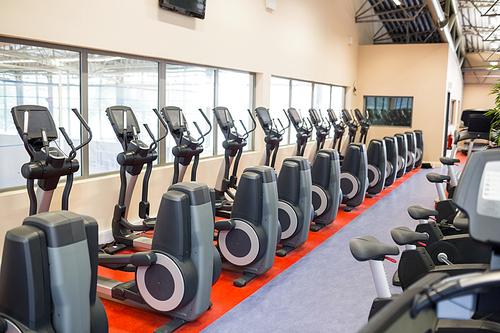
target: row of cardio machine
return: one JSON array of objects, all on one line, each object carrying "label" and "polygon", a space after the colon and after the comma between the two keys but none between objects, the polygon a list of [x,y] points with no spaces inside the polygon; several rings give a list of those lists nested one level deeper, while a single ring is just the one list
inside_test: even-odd
[{"label": "row of cardio machine", "polygon": [[[14,122],[31,160],[22,166],[22,175],[26,178],[30,205],[30,215],[19,228],[9,231],[6,237],[0,280],[0,328],[23,332],[49,330],[65,331],[67,327],[80,327],[82,331],[103,332],[107,330],[106,315],[99,296],[149,308],[174,317],[172,321],[161,328],[162,332],[173,331],[184,323],[196,319],[210,308],[210,288],[219,278],[223,266],[244,273],[234,284],[240,287],[272,267],[278,243],[277,255],[283,256],[306,241],[311,220],[318,229],[335,219],[338,205],[345,197],[339,188],[339,160],[334,150],[323,149],[321,139],[316,142],[313,168],[303,155],[306,137],[312,131],[293,109],[288,110],[288,117],[297,129],[296,156],[285,159],[278,178],[273,168],[278,146],[285,128],[278,129],[264,108],[256,108],[256,114],[266,134],[266,149],[261,165],[245,169],[237,183],[237,167],[248,136],[255,128],[238,133],[228,108],[218,107],[212,111],[224,135],[225,154],[214,190],[196,181],[196,172],[204,138],[211,130],[211,123],[200,109],[210,129],[204,134],[195,122],[200,138],[194,139],[180,107],[168,107],[153,111],[167,133],[156,139],[148,126],[144,125],[152,141],[149,146],[139,139],[140,127],[131,108],[124,106],[110,107],[105,111],[123,150],[116,158],[120,166],[120,188],[118,202],[113,211],[112,225],[113,243],[98,250],[97,223],[90,217],[67,212],[74,171],[78,171],[77,151],[91,140],[91,130],[76,109],[72,110],[89,133],[87,141],[75,148],[64,128],[59,128],[71,150],[69,156],[50,144],[57,139],[57,131],[49,110],[45,107],[26,105],[12,108]],[[153,164],[157,157],[156,148],[169,131],[177,142],[172,152],[175,157],[172,184],[162,197],[156,218],[149,215],[148,186]],[[135,183],[146,165],[139,210],[140,224],[130,222],[128,215]],[[98,276],[97,264],[110,269],[134,272],[135,278],[125,283]],[[62,203],[62,211],[48,213],[53,193],[61,176],[67,177]],[[193,159],[190,182],[182,182],[186,171]],[[116,253],[132,246],[141,251],[125,255]],[[152,238],[140,234],[155,229]],[[317,138],[324,137],[324,129],[317,131]],[[227,218],[215,222],[214,215]],[[79,251],[68,249],[76,243]],[[82,311],[68,311],[68,303],[71,309],[78,308]],[[72,264],[80,269],[66,269]],[[38,185],[36,195],[34,188],[35,179]],[[20,272],[16,277],[7,272]],[[230,168],[234,160],[233,172],[230,176]],[[65,281],[63,291],[59,280]],[[322,122],[313,120],[316,127]],[[32,281],[44,281],[38,285]]]}]

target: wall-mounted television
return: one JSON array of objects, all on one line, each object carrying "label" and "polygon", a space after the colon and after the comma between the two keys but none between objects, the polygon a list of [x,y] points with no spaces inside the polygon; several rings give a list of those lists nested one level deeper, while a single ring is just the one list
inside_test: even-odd
[{"label": "wall-mounted television", "polygon": [[205,16],[206,0],[159,0],[160,7],[180,13],[185,15],[192,16],[197,18],[204,19]]}]

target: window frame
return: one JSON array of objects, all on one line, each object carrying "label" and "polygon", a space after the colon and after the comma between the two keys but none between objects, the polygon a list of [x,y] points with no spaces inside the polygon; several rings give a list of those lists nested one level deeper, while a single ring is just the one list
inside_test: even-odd
[{"label": "window frame", "polygon": [[[220,70],[231,71],[248,74],[250,82],[249,86],[250,92],[249,98],[251,111],[255,106],[255,95],[256,73],[239,70],[174,61],[166,59],[95,49],[47,42],[27,40],[20,38],[0,36],[0,42],[4,43],[34,46],[44,48],[70,51],[79,53],[80,59],[80,101],[79,110],[83,118],[88,121],[89,113],[88,109],[89,105],[89,66],[88,58],[89,54],[95,55],[112,56],[158,63],[158,103],[157,108],[160,109],[165,106],[166,100],[166,72],[167,64],[172,65],[191,66],[215,69],[215,76],[213,92],[214,94],[214,107],[218,106],[218,75]],[[80,165],[81,175],[74,178],[77,179],[85,179],[106,176],[112,174],[116,174],[120,171],[110,171],[90,174],[89,153],[89,146],[82,147],[81,154]],[[173,162],[166,162],[166,145],[165,140],[161,140],[157,148],[158,156],[158,162],[153,167],[173,165]],[[213,128],[212,133],[214,146],[212,155],[200,158],[205,159],[221,156],[224,152],[218,152],[222,149],[216,146],[217,140],[217,125],[215,122],[215,116],[212,116],[212,124]],[[255,136],[253,132],[248,139],[248,151],[253,151],[255,148]],[[25,187],[25,185],[0,188],[0,193],[21,189]],[[80,131],[80,137],[83,142],[89,137],[87,131]],[[164,135],[166,130],[158,124],[159,128],[159,136]],[[65,183],[65,178],[60,180]]]}]

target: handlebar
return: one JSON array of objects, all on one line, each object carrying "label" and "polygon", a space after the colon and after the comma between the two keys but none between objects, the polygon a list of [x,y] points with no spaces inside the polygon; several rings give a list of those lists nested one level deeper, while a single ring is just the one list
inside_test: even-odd
[{"label": "handlebar", "polygon": [[201,141],[199,142],[200,146],[205,140],[205,136],[206,136],[211,132],[212,128],[211,122],[209,120],[200,107],[198,110],[199,110],[205,120],[208,124],[209,125],[209,129],[204,135],[201,131],[199,127],[196,122],[193,122],[198,131],[201,136],[200,137],[197,141]]},{"label": "handlebar", "polygon": [[155,113],[163,127],[165,128],[165,134],[157,139],[155,141],[154,137],[148,127],[147,124],[144,124],[145,127],[153,141],[150,146],[149,148],[149,152],[151,152],[155,149],[156,149],[158,142],[164,139],[168,134],[168,127],[165,121],[161,115],[156,108],[152,108],[153,112]]},{"label": "handlebar", "polygon": [[59,129],[71,149],[71,153],[69,155],[67,160],[72,161],[76,156],[77,151],[79,150],[88,144],[92,139],[92,132],[88,124],[78,111],[76,108],[72,108],[73,113],[76,115],[79,120],[81,125],[86,129],[88,133],[88,137],[86,141],[79,145],[80,146],[74,147],[74,146],[72,141],[64,128],[65,127],[59,127]]}]

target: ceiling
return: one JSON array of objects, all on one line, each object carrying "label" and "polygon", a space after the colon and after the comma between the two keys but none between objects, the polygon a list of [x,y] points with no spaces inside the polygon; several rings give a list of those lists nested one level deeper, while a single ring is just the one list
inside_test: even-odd
[{"label": "ceiling", "polygon": [[366,0],[358,8],[355,17],[357,23],[373,24],[373,36],[371,41],[375,44],[396,43],[400,44],[409,43],[434,43],[449,42],[455,50],[457,58],[461,66],[465,84],[493,85],[500,79],[500,71],[493,71],[489,68],[500,61],[500,0]]}]

